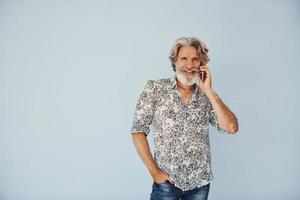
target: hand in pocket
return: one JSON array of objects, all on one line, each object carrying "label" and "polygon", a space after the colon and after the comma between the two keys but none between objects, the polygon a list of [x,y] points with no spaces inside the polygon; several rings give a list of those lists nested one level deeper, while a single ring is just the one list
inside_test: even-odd
[{"label": "hand in pocket", "polygon": [[158,184],[161,184],[166,182],[167,181],[172,182],[170,183],[174,184],[174,182],[168,174],[164,172],[161,171],[159,172],[153,176],[153,181]]}]

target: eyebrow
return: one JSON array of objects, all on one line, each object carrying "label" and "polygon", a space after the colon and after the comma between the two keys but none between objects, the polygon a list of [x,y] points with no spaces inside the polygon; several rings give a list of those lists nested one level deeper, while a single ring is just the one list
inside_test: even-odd
[{"label": "eyebrow", "polygon": [[[193,57],[190,59],[201,59],[198,57]],[[178,57],[181,58],[187,58],[187,56],[181,56],[183,57]]]}]

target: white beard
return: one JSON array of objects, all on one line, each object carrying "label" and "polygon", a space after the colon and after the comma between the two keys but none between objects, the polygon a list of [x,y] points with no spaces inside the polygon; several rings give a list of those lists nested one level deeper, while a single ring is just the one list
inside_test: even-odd
[{"label": "white beard", "polygon": [[194,76],[191,78],[187,78],[181,70],[176,70],[176,76],[177,78],[180,82],[181,83],[185,86],[190,86],[195,84],[196,83],[198,84],[200,77],[198,72],[196,72]]}]

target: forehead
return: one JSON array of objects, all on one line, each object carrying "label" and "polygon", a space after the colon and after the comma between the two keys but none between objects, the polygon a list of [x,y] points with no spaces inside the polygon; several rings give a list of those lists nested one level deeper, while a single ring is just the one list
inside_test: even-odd
[{"label": "forehead", "polygon": [[198,57],[197,50],[195,47],[189,46],[183,46],[179,49],[178,56],[179,57],[187,56],[190,57]]}]

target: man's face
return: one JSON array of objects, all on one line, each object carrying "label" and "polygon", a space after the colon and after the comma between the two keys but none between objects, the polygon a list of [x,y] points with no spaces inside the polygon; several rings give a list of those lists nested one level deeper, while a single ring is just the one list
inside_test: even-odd
[{"label": "man's face", "polygon": [[199,77],[199,72],[192,71],[188,71],[188,69],[195,68],[199,68],[201,63],[200,60],[199,56],[197,54],[197,49],[194,47],[188,46],[184,46],[182,47],[181,47],[178,53],[177,59],[174,63],[176,67],[176,73],[177,77],[182,84],[188,86],[192,85],[197,82],[197,81]]}]

